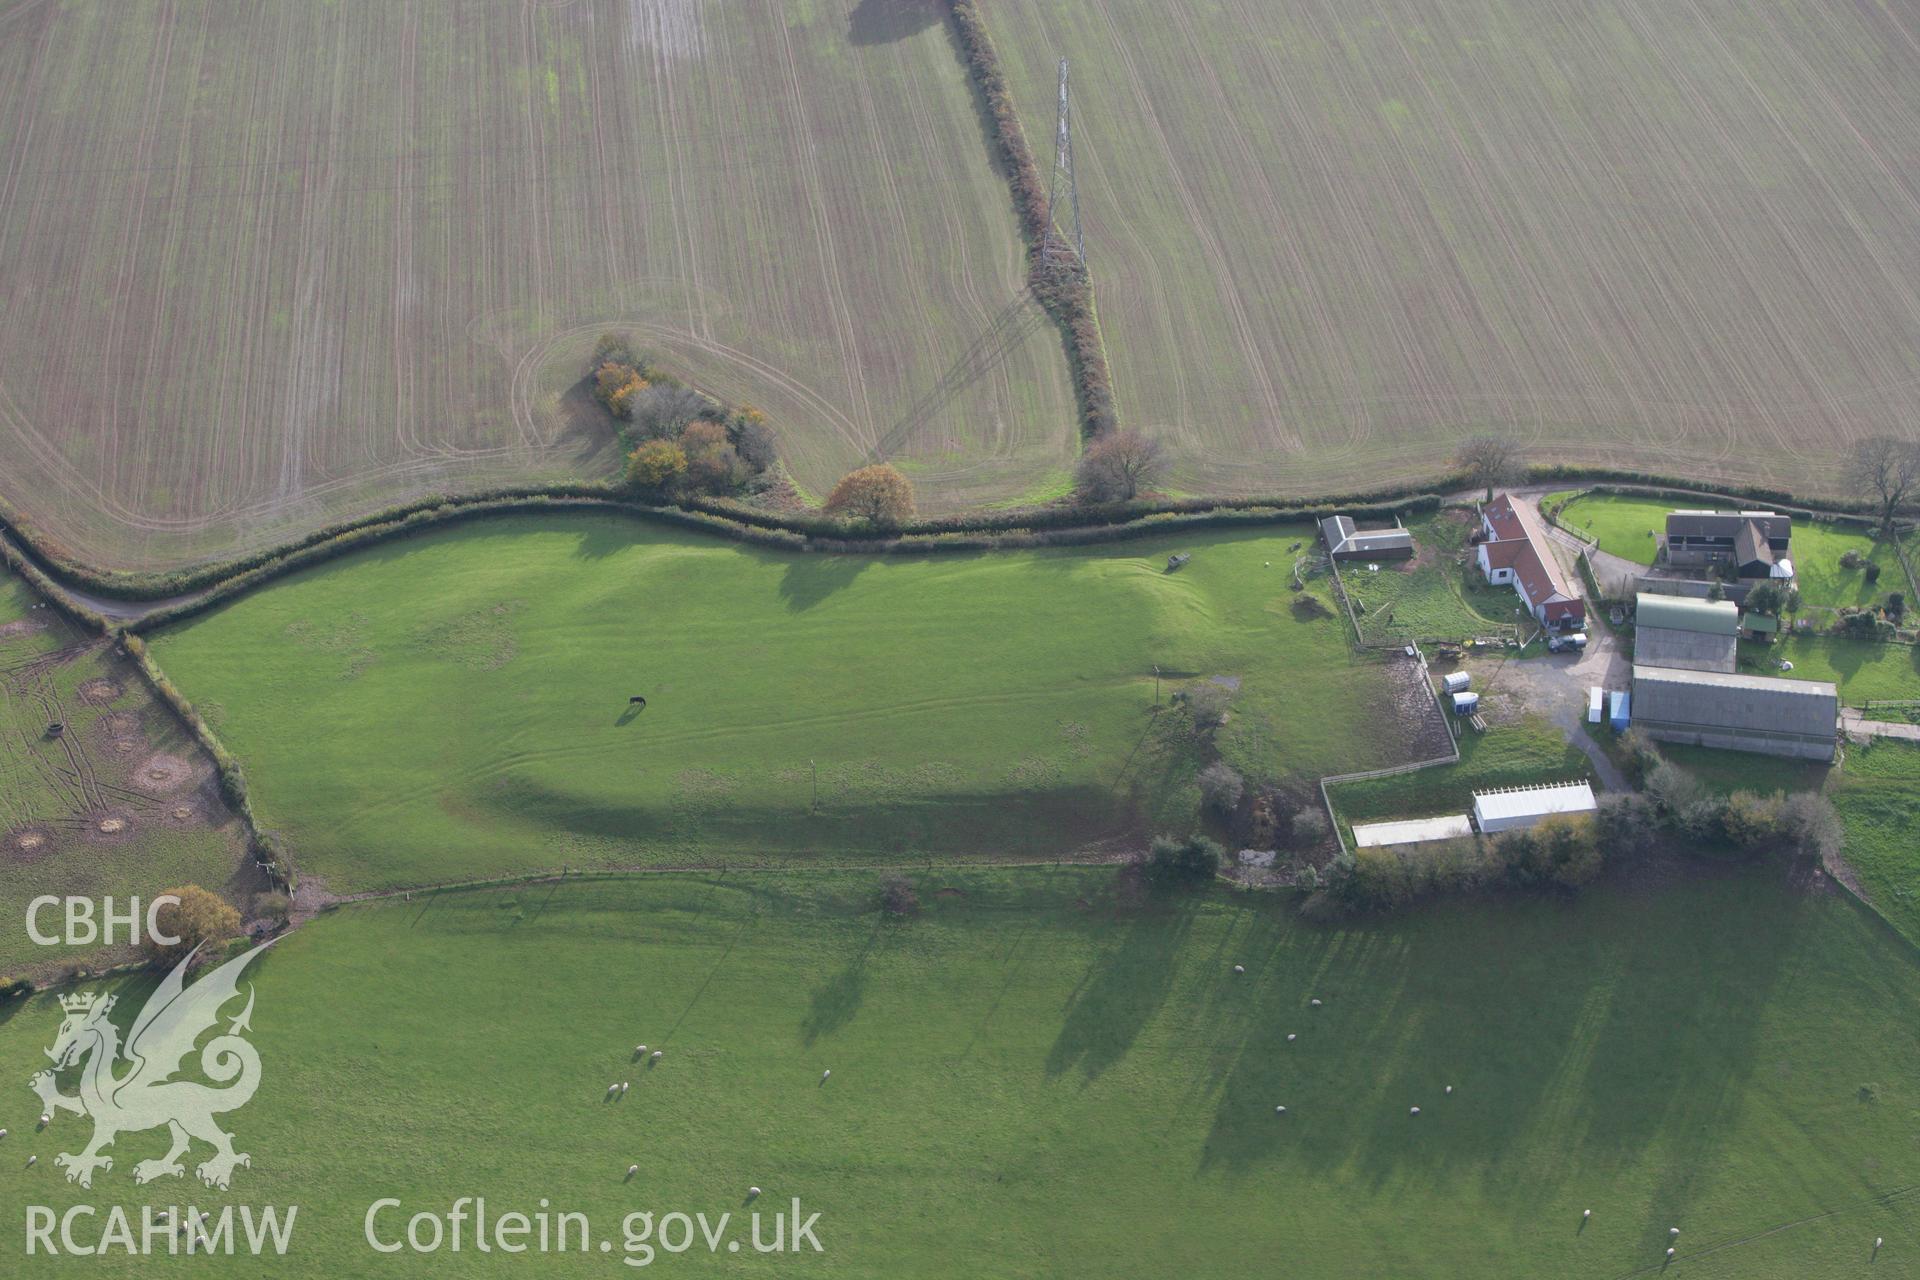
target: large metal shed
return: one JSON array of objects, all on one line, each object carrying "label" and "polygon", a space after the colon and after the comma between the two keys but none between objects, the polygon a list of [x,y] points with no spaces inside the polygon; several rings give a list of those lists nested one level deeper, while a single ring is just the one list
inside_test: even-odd
[{"label": "large metal shed", "polygon": [[1839,700],[1833,683],[1660,668],[1636,663],[1633,669],[1634,726],[1656,740],[1823,761],[1834,759],[1838,734]]},{"label": "large metal shed", "polygon": [[1675,669],[1732,673],[1736,665],[1740,611],[1734,603],[1641,593],[1636,597],[1634,655],[1637,664]]}]

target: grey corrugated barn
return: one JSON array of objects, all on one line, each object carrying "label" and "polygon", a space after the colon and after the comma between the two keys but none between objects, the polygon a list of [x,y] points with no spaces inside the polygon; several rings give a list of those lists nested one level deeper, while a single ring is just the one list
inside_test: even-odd
[{"label": "grey corrugated barn", "polygon": [[1834,759],[1838,733],[1839,700],[1833,683],[1657,668],[1636,663],[1633,669],[1632,726],[1656,740],[1823,761]]},{"label": "grey corrugated barn", "polygon": [[1663,551],[1668,564],[1680,566],[1735,562],[1740,565],[1742,576],[1767,577],[1775,561],[1789,553],[1792,527],[1791,516],[1769,511],[1675,510],[1668,515]]},{"label": "grey corrugated barn", "polygon": [[1634,659],[1640,665],[1700,671],[1732,673],[1736,666],[1739,623],[1738,609],[1734,604],[1643,593],[1636,597]]}]

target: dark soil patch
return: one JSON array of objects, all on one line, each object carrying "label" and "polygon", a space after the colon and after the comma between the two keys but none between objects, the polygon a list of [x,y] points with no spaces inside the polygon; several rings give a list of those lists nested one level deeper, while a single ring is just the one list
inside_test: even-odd
[{"label": "dark soil patch", "polygon": [[95,677],[82,682],[76,690],[77,695],[82,701],[92,705],[106,705],[120,698],[125,692],[124,688],[119,682],[103,677]]},{"label": "dark soil patch", "polygon": [[35,634],[45,630],[47,624],[34,620],[22,619],[0,625],[0,641],[26,635]]},{"label": "dark soil patch", "polygon": [[1451,734],[1418,661],[1397,655],[1387,661],[1391,702],[1394,715],[1393,723],[1399,728],[1406,747],[1404,758],[1409,761],[1434,759],[1451,754],[1453,747]]},{"label": "dark soil patch", "polygon": [[0,837],[0,857],[10,863],[22,865],[39,861],[55,852],[56,845],[52,832],[44,826],[30,825],[10,830],[4,837]]},{"label": "dark soil patch", "polygon": [[965,899],[967,895],[964,890],[950,886],[940,888],[936,893],[936,897],[943,899]]},{"label": "dark soil patch", "polygon": [[1298,620],[1309,621],[1334,617],[1333,611],[1318,597],[1308,592],[1302,592],[1295,595],[1291,604],[1291,611]]}]

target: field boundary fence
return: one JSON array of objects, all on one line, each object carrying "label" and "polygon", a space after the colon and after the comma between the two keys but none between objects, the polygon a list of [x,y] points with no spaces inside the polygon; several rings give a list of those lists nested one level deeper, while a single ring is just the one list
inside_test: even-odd
[{"label": "field boundary fence", "polygon": [[1434,710],[1448,733],[1451,751],[1446,755],[1370,770],[1323,776],[1318,784],[1328,820],[1343,853],[1354,853],[1341,829],[1339,817],[1331,799],[1330,787],[1343,784],[1401,775],[1443,765],[1457,764],[1460,760],[1459,736],[1435,689],[1424,651],[1414,645],[1416,658]]}]

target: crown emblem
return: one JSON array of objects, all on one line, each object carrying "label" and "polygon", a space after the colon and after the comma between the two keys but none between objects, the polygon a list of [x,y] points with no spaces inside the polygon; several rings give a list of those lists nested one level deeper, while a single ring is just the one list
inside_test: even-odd
[{"label": "crown emblem", "polygon": [[98,1005],[103,1010],[111,1006],[111,997],[104,1002],[100,1001],[97,993],[89,991],[59,997],[61,1007],[69,1014],[78,1014],[91,1012]]}]

